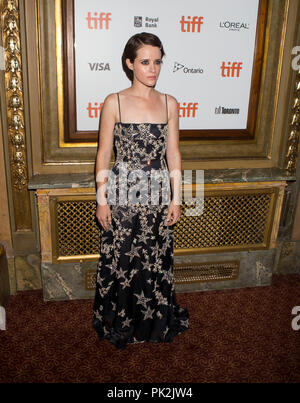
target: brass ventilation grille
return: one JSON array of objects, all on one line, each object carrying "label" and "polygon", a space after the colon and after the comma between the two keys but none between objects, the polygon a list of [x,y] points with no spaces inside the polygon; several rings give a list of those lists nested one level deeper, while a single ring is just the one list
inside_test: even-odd
[{"label": "brass ventilation grille", "polygon": [[[174,229],[175,249],[180,250],[186,249],[221,250],[247,249],[250,247],[264,248],[267,244],[269,235],[274,202],[274,189],[266,189],[262,191],[258,190],[253,191],[225,192],[222,194],[213,194],[205,196],[203,213],[195,216],[188,216],[184,214],[185,208],[190,207],[184,204],[182,213],[179,223]],[[196,211],[201,211],[200,204],[194,207]]]},{"label": "brass ventilation grille", "polygon": [[216,281],[225,280],[232,280],[238,278],[239,268],[239,261],[229,262],[205,263],[197,263],[182,265],[175,265],[174,270],[174,274],[175,282],[179,284],[191,283],[196,282]]},{"label": "brass ventilation grille", "polygon": [[[233,280],[237,278],[239,273],[239,261],[235,261],[231,262],[201,263],[195,263],[183,265],[174,265],[174,279],[175,283],[180,284],[184,284],[202,282],[222,281],[229,280]],[[96,269],[85,270],[85,290],[94,290],[96,282]]]},{"label": "brass ventilation grille", "polygon": [[96,285],[96,269],[90,269],[85,271],[85,289],[88,290],[94,290]]},{"label": "brass ventilation grille", "polygon": [[[268,247],[274,211],[276,188],[269,189],[225,191],[218,194],[211,192],[205,195],[203,214],[196,216],[186,216],[184,211],[192,206],[182,203],[182,213],[180,219],[174,228],[174,251],[176,255],[193,253],[258,249],[263,249]],[[101,236],[95,217],[96,202],[89,196],[78,196],[69,197],[53,196],[51,203],[52,208],[51,217],[53,231],[52,235],[53,243],[53,261],[95,258],[99,256]]]},{"label": "brass ventilation grille", "polygon": [[76,256],[82,256],[98,254],[100,249],[100,241],[101,235],[95,219],[96,202],[91,200],[63,200],[56,202],[56,212],[57,218],[56,222],[57,252],[57,257]]}]

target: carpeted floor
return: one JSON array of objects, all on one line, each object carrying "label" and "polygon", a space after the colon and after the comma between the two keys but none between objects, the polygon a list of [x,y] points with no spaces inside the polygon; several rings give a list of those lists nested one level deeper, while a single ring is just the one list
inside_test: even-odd
[{"label": "carpeted floor", "polygon": [[196,293],[177,294],[177,301],[182,306],[188,308],[190,315],[190,328],[182,334],[177,336],[172,343],[143,343],[127,346],[125,350],[118,350],[106,340],[100,341],[91,326],[93,300],[82,300],[55,302],[43,302],[41,290],[20,292],[15,296],[11,296],[6,312],[7,318],[7,331],[0,331],[0,382],[114,382],[118,383],[179,382],[300,382],[300,330],[294,331],[291,326],[293,306],[300,306],[300,275],[275,275],[271,286],[219,291],[208,291]]}]

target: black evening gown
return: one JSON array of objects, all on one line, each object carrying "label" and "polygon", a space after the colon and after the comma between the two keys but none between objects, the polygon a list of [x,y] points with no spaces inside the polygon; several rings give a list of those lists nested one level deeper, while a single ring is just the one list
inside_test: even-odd
[{"label": "black evening gown", "polygon": [[[167,225],[168,203],[170,196],[170,185],[169,176],[163,173],[168,172],[165,157],[168,128],[168,124],[144,123],[120,123],[115,123],[114,134],[114,146],[116,157],[107,185],[107,195],[112,217],[112,222],[108,230],[101,229],[101,246],[96,278],[96,287],[94,303],[93,327],[96,331],[100,340],[106,339],[120,349],[125,348],[127,343],[132,344],[144,342],[171,342],[175,336],[187,330],[189,326],[189,311],[177,304],[174,284],[173,265],[173,227]],[[133,174],[136,169],[142,170],[142,175]]]}]

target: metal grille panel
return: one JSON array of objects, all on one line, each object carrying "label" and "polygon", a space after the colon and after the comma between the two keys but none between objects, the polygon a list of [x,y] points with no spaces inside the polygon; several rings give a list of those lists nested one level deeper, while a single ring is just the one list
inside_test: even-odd
[{"label": "metal grille panel", "polygon": [[175,245],[175,249],[188,248],[228,248],[241,246],[244,248],[248,245],[262,245],[265,239],[272,196],[272,192],[267,191],[262,193],[212,195],[205,197],[203,213],[200,215],[201,207],[200,203],[195,205],[195,209],[199,211],[199,215],[193,216],[186,216],[184,212],[187,206],[184,202],[180,225],[174,227]]},{"label": "metal grille panel", "polygon": [[239,262],[229,262],[207,263],[200,263],[188,265],[189,264],[177,266],[177,264],[174,268],[174,272],[175,282],[179,284],[191,283],[196,282],[216,281],[225,280],[232,280],[238,278],[239,268]]},{"label": "metal grille panel", "polygon": [[57,248],[58,256],[91,255],[99,253],[100,247],[100,241],[101,235],[95,219],[96,202],[91,200],[68,200],[64,201],[59,201],[56,203],[57,209]]},{"label": "metal grille panel", "polygon": [[[232,250],[262,249],[267,247],[268,241],[270,235],[274,201],[275,189],[262,189],[258,190],[225,191],[221,194],[209,194],[205,195],[203,214],[196,216],[186,216],[184,211],[192,206],[183,202],[182,207],[182,214],[174,229],[174,240],[175,254],[199,253],[219,250],[223,251]],[[101,236],[95,217],[96,203],[91,197],[75,196],[71,199],[66,200],[57,196],[54,200],[54,206],[52,212],[55,221],[54,226],[54,259],[95,257],[99,255]]]}]

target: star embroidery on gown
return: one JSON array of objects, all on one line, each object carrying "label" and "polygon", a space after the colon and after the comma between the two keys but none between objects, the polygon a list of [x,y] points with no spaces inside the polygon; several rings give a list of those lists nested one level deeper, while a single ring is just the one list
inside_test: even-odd
[{"label": "star embroidery on gown", "polygon": [[159,270],[162,264],[162,259],[159,258],[154,262],[153,267],[153,271],[156,272]]},{"label": "star embroidery on gown", "polygon": [[171,283],[174,277],[172,272],[169,270],[163,272],[163,276],[161,280],[162,281],[166,280],[169,283]]},{"label": "star embroidery on gown", "polygon": [[139,134],[139,131],[134,129],[133,124],[130,124],[129,128],[127,130],[127,134],[130,136],[134,136]]},{"label": "star embroidery on gown", "polygon": [[131,249],[130,252],[127,252],[124,254],[130,256],[130,263],[131,261],[135,256],[138,257],[140,256],[138,252],[138,249],[142,248],[140,247],[142,246],[137,246],[131,245]]},{"label": "star embroidery on gown", "polygon": [[157,256],[159,252],[160,248],[158,243],[157,241],[154,247],[151,247],[153,255]]},{"label": "star embroidery on gown", "polygon": [[135,293],[134,294],[138,299],[137,304],[141,304],[142,305],[146,308],[147,308],[147,302],[152,300],[150,299],[152,298],[146,298],[143,291],[142,291],[140,295]]},{"label": "star embroidery on gown", "polygon": [[160,305],[168,305],[168,303],[167,298],[163,297],[162,293],[159,291],[155,291],[156,298],[157,300],[157,304]]},{"label": "star embroidery on gown", "polygon": [[121,309],[123,310],[119,312],[119,314],[121,317],[125,316],[125,309]]},{"label": "star embroidery on gown", "polygon": [[127,271],[126,269],[125,271],[122,269],[118,269],[120,270],[116,270],[116,276],[118,279],[122,277],[124,277],[125,280],[125,274]]},{"label": "star embroidery on gown", "polygon": [[165,337],[169,330],[169,328],[167,325],[166,328],[164,332],[163,331],[164,337]]},{"label": "star embroidery on gown", "polygon": [[130,273],[130,279],[132,279],[132,277],[139,271],[137,269],[133,269]]},{"label": "star embroidery on gown", "polygon": [[189,323],[189,319],[185,320],[180,320],[180,322],[183,326],[188,327]]},{"label": "star embroidery on gown", "polygon": [[108,292],[111,287],[111,286],[113,283],[113,281],[111,281],[108,285],[107,287],[103,287],[99,288],[99,292],[102,298],[103,297],[108,293]]},{"label": "star embroidery on gown", "polygon": [[130,280],[129,280],[125,278],[123,282],[121,283],[119,284],[121,284],[123,289],[127,288],[125,287],[130,287]]},{"label": "star embroidery on gown", "polygon": [[160,311],[157,311],[157,317],[161,319],[163,316]]},{"label": "star embroidery on gown", "polygon": [[132,319],[126,318],[126,320],[122,323],[122,327],[129,327],[130,325],[130,321],[131,323]]},{"label": "star embroidery on gown", "polygon": [[156,310],[153,309],[152,311],[149,306],[146,311],[141,311],[144,315],[144,320],[148,319],[148,318],[152,319],[154,317],[152,316],[154,311]]},{"label": "star embroidery on gown", "polygon": [[148,238],[146,234],[144,233],[137,235],[137,237],[140,243],[143,243],[147,245],[147,242]]},{"label": "star embroidery on gown", "polygon": [[95,317],[99,319],[101,322],[102,318],[102,314],[101,316],[100,313],[96,311],[95,313]]}]

